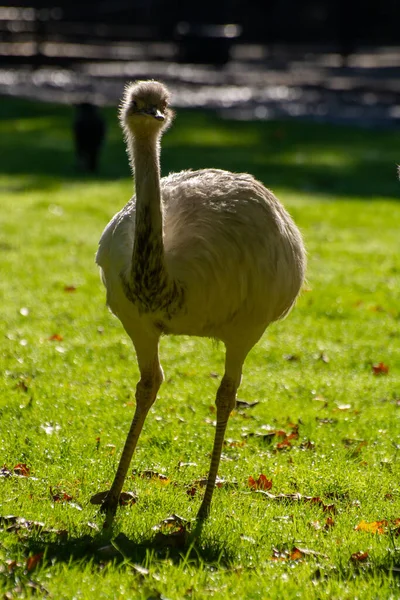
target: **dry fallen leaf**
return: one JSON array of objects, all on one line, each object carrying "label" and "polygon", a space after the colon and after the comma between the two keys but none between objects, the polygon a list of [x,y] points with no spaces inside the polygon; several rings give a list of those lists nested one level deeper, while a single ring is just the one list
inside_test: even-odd
[{"label": "dry fallen leaf", "polygon": [[134,504],[137,502],[138,498],[136,494],[132,492],[121,492],[119,499],[119,505],[122,506],[129,506]]},{"label": "dry fallen leaf", "polygon": [[308,556],[327,558],[327,556],[313,550],[305,548],[301,548],[294,546],[290,551],[287,549],[281,550],[274,548],[273,551],[273,555],[270,560],[277,561],[296,561]]},{"label": "dry fallen leaf", "polygon": [[15,389],[19,389],[23,391],[23,392],[27,392],[29,389],[29,387],[27,383],[24,379],[21,378],[19,382],[15,387]]},{"label": "dry fallen leaf", "polygon": [[302,450],[315,450],[315,442],[313,442],[309,440],[306,441],[301,443],[299,447]]},{"label": "dry fallen leaf", "polygon": [[367,560],[369,556],[369,554],[370,553],[366,552],[358,551],[360,552],[353,553],[350,558],[352,562],[361,562]]},{"label": "dry fallen leaf", "polygon": [[20,532],[25,530],[30,531],[35,530],[40,531],[40,534],[55,534],[59,536],[67,535],[67,531],[49,528],[45,528],[44,523],[25,519],[25,518],[17,516],[11,515],[6,516],[0,516],[0,528],[3,524],[5,526],[7,532]]},{"label": "dry fallen leaf", "polygon": [[18,464],[14,466],[13,470],[15,475],[21,476],[24,477],[29,477],[30,475],[30,468],[24,463],[18,463]]},{"label": "dry fallen leaf", "polygon": [[190,527],[190,522],[186,519],[177,514],[173,514],[166,518],[156,525],[151,528],[155,531],[158,531],[164,529],[170,530],[176,528],[180,529],[182,527]]},{"label": "dry fallen leaf", "polygon": [[241,448],[245,446],[246,445],[246,441],[244,440],[240,441],[229,439],[228,439],[224,441],[224,446],[234,448]]},{"label": "dry fallen leaf", "polygon": [[[134,504],[139,500],[136,494],[132,492],[121,492],[119,500],[119,506],[125,506]],[[90,499],[90,503],[94,505],[102,505],[108,494],[109,490],[105,491],[99,492],[93,495]]]},{"label": "dry fallen leaf", "polygon": [[280,442],[277,443],[275,447],[276,450],[285,450],[291,448],[292,445],[288,438],[286,438]]},{"label": "dry fallen leaf", "polygon": [[133,476],[137,476],[144,479],[156,479],[166,483],[170,481],[168,477],[165,475],[161,473],[148,469],[147,470],[139,471],[133,470],[133,473],[132,471]]},{"label": "dry fallen leaf", "polygon": [[384,520],[372,522],[367,522],[363,520],[355,527],[355,531],[362,531],[372,533],[384,534],[386,529],[388,525],[388,521]]},{"label": "dry fallen leaf", "polygon": [[71,293],[71,292],[75,292],[77,288],[75,285],[66,285],[64,288],[64,292]]},{"label": "dry fallen leaf", "polygon": [[273,494],[267,491],[259,490],[255,490],[256,493],[261,494],[267,499],[276,501],[291,502],[297,502],[312,503],[316,504],[322,508],[324,512],[329,512],[336,513],[336,508],[334,504],[325,504],[323,500],[319,497],[314,497],[304,496],[300,493],[286,494],[282,493],[278,494]]},{"label": "dry fallen leaf", "polygon": [[186,546],[188,538],[188,528],[190,528],[190,522],[176,514],[172,514],[158,524],[152,527],[153,531],[157,532],[155,536],[154,541],[158,548],[171,548],[182,549]]},{"label": "dry fallen leaf", "polygon": [[367,522],[363,520],[355,527],[355,531],[361,531],[369,533],[378,534],[385,534],[390,533],[397,536],[400,534],[400,518],[389,521],[385,519],[379,521],[371,522]]},{"label": "dry fallen leaf", "polygon": [[38,553],[38,554],[28,557],[27,561],[26,562],[26,568],[28,572],[31,572],[43,558],[43,553]]},{"label": "dry fallen leaf", "polygon": [[185,527],[181,527],[177,530],[166,534],[161,531],[157,532],[154,538],[154,542],[158,549],[163,548],[172,548],[180,550],[184,549],[186,547],[188,539],[188,533]]},{"label": "dry fallen leaf", "polygon": [[65,492],[61,490],[55,490],[54,491],[52,487],[50,487],[50,494],[54,502],[69,502],[73,500],[73,497]]},{"label": "dry fallen leaf", "polygon": [[328,517],[326,520],[324,527],[325,530],[329,530],[331,528],[335,525],[335,522],[333,518],[332,517]]},{"label": "dry fallen leaf", "polygon": [[47,339],[50,341],[56,341],[60,342],[63,341],[63,336],[60,334],[56,333],[52,335]]},{"label": "dry fallen leaf", "polygon": [[385,364],[382,362],[378,363],[376,363],[372,365],[372,370],[373,374],[378,376],[380,375],[384,375],[388,374],[389,370],[389,367]]},{"label": "dry fallen leaf", "polygon": [[[224,480],[224,479],[217,476],[215,484],[215,487],[221,488],[224,487],[237,487],[238,483],[235,481],[230,481]],[[195,486],[203,487],[207,486],[208,478],[204,477],[205,478],[200,478],[194,481],[192,485]]]},{"label": "dry fallen leaf", "polygon": [[256,481],[251,475],[248,479],[248,486],[253,490],[269,490],[271,489],[273,484],[272,481],[267,478],[264,474],[260,474],[260,475]]}]

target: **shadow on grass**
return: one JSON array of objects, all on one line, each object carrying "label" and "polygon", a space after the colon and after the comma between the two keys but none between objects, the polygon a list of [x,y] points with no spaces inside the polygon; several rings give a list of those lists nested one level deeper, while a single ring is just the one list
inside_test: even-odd
[{"label": "shadow on grass", "polygon": [[[399,193],[396,166],[398,159],[398,132],[360,129],[294,121],[270,122],[249,122],[225,120],[210,111],[179,110],[176,121],[163,140],[162,168],[163,174],[189,168],[195,169],[209,167],[250,172],[272,189],[279,187],[303,193],[316,192],[339,198],[350,196],[365,198],[387,197],[396,198]],[[0,175],[15,176],[15,180],[5,184],[3,191],[11,193],[31,189],[45,189],[71,182],[103,181],[131,177],[121,132],[118,124],[116,107],[103,110],[107,123],[107,140],[102,157],[99,174],[95,176],[82,176],[75,170],[72,131],[73,108],[7,98],[3,98],[0,107]]]},{"label": "shadow on grass", "polygon": [[111,562],[115,564],[126,565],[147,565],[150,556],[158,560],[172,560],[176,565],[189,561],[197,565],[204,564],[228,567],[234,563],[234,557],[229,551],[223,541],[206,542],[201,540],[202,525],[197,524],[192,531],[177,531],[170,534],[154,534],[138,541],[128,538],[124,533],[120,533],[114,537],[100,533],[94,536],[88,535],[83,535],[79,537],[61,536],[56,539],[46,540],[36,536],[25,540],[27,555],[37,555],[42,553],[47,563],[58,562],[68,563],[75,562],[91,562],[100,566]]}]

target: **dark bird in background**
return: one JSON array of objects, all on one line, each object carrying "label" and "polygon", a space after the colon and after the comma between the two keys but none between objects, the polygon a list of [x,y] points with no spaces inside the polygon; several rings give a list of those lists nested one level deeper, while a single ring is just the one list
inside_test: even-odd
[{"label": "dark bird in background", "polygon": [[97,107],[89,102],[85,102],[76,105],[76,111],[73,125],[76,156],[78,168],[85,171],[92,172],[97,172],[100,153],[105,136],[105,122]]}]

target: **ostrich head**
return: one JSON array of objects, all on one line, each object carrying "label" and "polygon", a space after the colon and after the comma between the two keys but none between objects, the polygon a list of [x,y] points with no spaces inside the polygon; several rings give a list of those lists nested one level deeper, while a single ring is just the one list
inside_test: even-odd
[{"label": "ostrich head", "polygon": [[169,93],[165,86],[158,82],[151,80],[146,81],[137,81],[126,86],[120,109],[120,119],[122,126],[126,132],[136,136],[154,134],[159,134],[168,127],[172,120],[173,116],[173,111],[168,107]]}]

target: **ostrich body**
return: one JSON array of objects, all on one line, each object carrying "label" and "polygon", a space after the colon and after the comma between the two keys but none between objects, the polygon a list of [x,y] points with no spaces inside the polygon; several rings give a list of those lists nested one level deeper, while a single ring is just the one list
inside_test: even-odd
[{"label": "ostrich body", "polygon": [[237,174],[216,169],[185,171],[160,179],[160,140],[173,115],[168,107],[169,93],[163,85],[154,81],[143,81],[127,86],[121,108],[120,117],[135,178],[136,195],[110,222],[102,235],[96,259],[107,291],[107,302],[113,313],[120,319],[136,350],[140,376],[136,391],[136,409],[113,484],[103,503],[102,510],[107,513],[106,524],[112,522],[129,465],[148,411],[154,402],[164,376],[157,351],[161,334],[183,334],[221,339],[226,348],[225,371],[216,396],[217,422],[208,481],[198,517],[208,516],[229,415],[234,406],[245,358],[270,323],[286,315],[295,301],[304,280],[305,253],[300,233],[286,211],[270,191],[248,174]]}]

